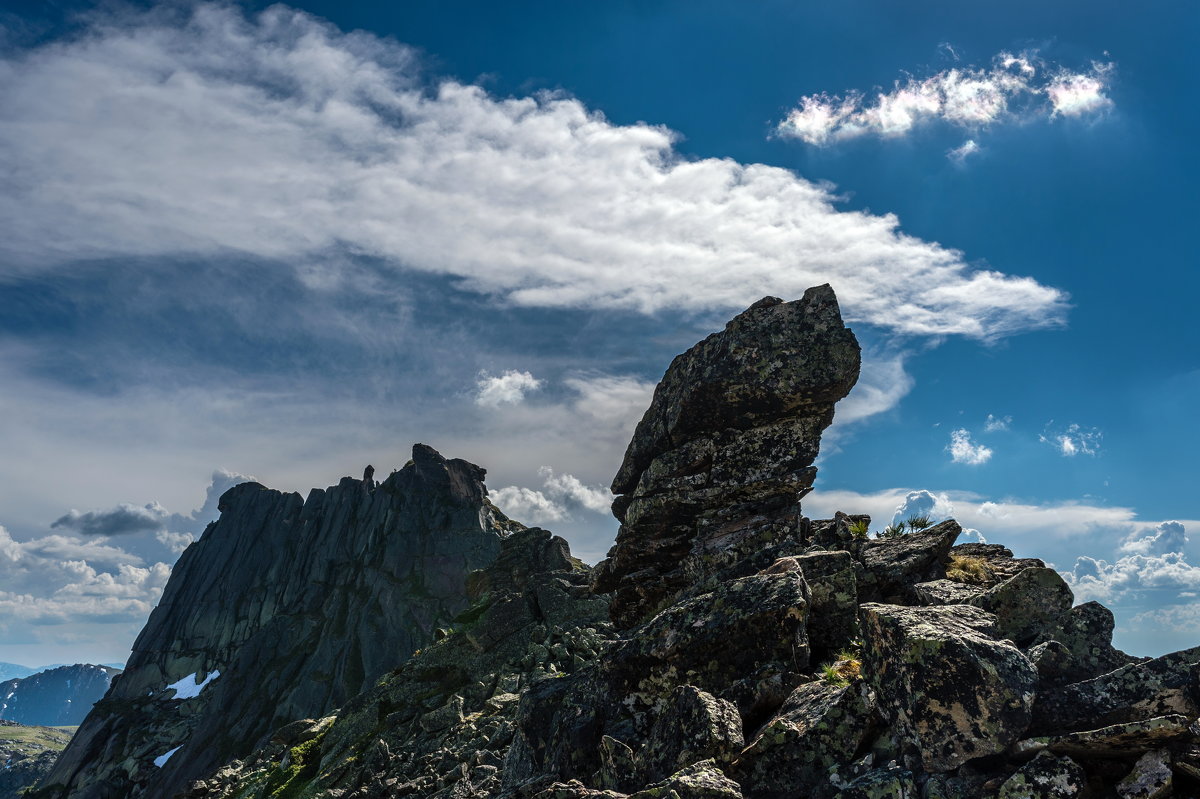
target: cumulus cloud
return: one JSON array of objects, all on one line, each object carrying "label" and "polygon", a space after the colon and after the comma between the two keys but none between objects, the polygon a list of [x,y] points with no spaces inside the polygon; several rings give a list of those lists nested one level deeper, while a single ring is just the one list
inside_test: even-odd
[{"label": "cumulus cloud", "polygon": [[973,465],[979,465],[987,462],[992,457],[993,450],[981,444],[976,444],[971,441],[970,433],[965,429],[960,428],[951,432],[951,442],[946,449],[951,453],[952,462]]},{"label": "cumulus cloud", "polygon": [[1177,521],[1164,521],[1145,534],[1135,534],[1129,537],[1121,546],[1122,551],[1145,555],[1164,555],[1170,553],[1182,553],[1189,540],[1186,534],[1185,526]]},{"label": "cumulus cloud", "polygon": [[538,524],[545,524],[565,520],[569,515],[566,508],[548,497],[542,491],[516,486],[508,486],[488,490],[492,502],[507,515],[520,521]]},{"label": "cumulus cloud", "polygon": [[912,516],[927,516],[932,523],[937,523],[954,517],[954,506],[946,493],[935,493],[925,489],[920,489],[906,494],[892,516],[893,525],[905,520]]},{"label": "cumulus cloud", "polygon": [[508,370],[499,376],[492,376],[485,372],[481,372],[477,381],[476,404],[485,407],[497,407],[503,404],[517,404],[523,401],[526,393],[541,388],[542,382],[528,372],[520,372],[513,370]]},{"label": "cumulus cloud", "polygon": [[1182,591],[1200,589],[1200,568],[1190,564],[1182,552],[1170,552],[1162,555],[1132,555],[1120,558],[1111,563],[1103,559],[1084,556],[1077,559],[1071,572],[1064,575],[1074,591],[1078,601],[1096,600],[1103,602],[1120,602],[1132,599],[1142,599],[1157,595],[1175,597]]},{"label": "cumulus cloud", "polygon": [[[12,53],[0,63],[0,168],[7,177],[0,212],[10,223],[0,253],[12,270],[61,271],[80,259],[247,254],[297,272],[314,291],[335,281],[349,258],[369,256],[397,275],[412,269],[457,278],[459,286],[520,306],[707,310],[740,308],[762,295],[798,296],[808,286],[832,281],[848,318],[915,335],[961,334],[985,339],[1062,322],[1066,295],[1034,280],[971,267],[960,252],[904,234],[896,216],[841,210],[835,190],[776,167],[680,156],[673,131],[647,124],[615,125],[573,98],[555,94],[501,99],[451,79],[429,86],[409,48],[362,33],[346,34],[303,13],[277,5],[249,19],[231,6],[202,4],[114,16],[77,38]],[[893,127],[935,101],[946,118],[969,117],[989,102],[974,73],[962,71],[927,91],[885,102],[872,116]],[[837,112],[836,129],[846,129],[852,111]]]},{"label": "cumulus cloud", "polygon": [[1062,429],[1054,428],[1052,421],[1047,426],[1045,431],[1039,435],[1039,440],[1055,447],[1063,457],[1073,457],[1079,454],[1096,455],[1099,450],[1103,432],[1095,428],[1087,428],[1073,422]]},{"label": "cumulus cloud", "polygon": [[991,414],[988,414],[984,427],[985,432],[990,432],[1007,431],[1012,421],[1012,417],[1008,415],[997,417]]},{"label": "cumulus cloud", "polygon": [[0,616],[5,626],[17,624],[58,625],[70,622],[142,622],[160,596],[170,574],[170,565],[160,562],[148,565],[139,557],[120,549],[77,538],[55,535],[22,542],[15,541],[4,527],[0,527]]},{"label": "cumulus cloud", "polygon": [[[1114,65],[1095,61],[1086,72],[1074,72],[1046,62],[1033,51],[1017,55],[1003,52],[994,57],[989,67],[953,67],[922,79],[910,78],[895,81],[890,91],[877,91],[872,98],[856,90],[842,96],[823,93],[804,97],[776,128],[778,136],[797,138],[814,145],[823,145],[867,135],[896,138],[908,134],[921,124],[936,119],[960,127],[977,130],[998,122],[1036,117],[1075,116],[1097,112],[1113,104],[1106,95]],[[973,139],[948,154],[960,162],[980,147]]]},{"label": "cumulus cloud", "polygon": [[539,475],[543,480],[543,490],[538,490],[514,486],[509,486],[490,490],[489,495],[493,502],[508,515],[519,520],[541,524],[570,520],[572,510],[582,510],[599,514],[608,514],[614,496],[607,487],[586,485],[575,476],[567,473],[557,474],[549,467],[544,466],[539,469]]}]

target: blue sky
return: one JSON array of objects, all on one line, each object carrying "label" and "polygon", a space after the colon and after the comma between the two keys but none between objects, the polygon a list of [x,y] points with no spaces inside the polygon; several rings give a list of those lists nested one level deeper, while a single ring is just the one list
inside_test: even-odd
[{"label": "blue sky", "polygon": [[827,435],[808,515],[868,511],[882,527],[901,506],[954,516],[984,538],[1054,563],[1083,599],[1101,599],[1118,613],[1118,645],[1151,655],[1200,642],[1200,554],[1188,537],[1200,527],[1192,464],[1200,441],[1200,365],[1191,311],[1200,282],[1193,253],[1198,11],[1180,3],[961,4],[631,3],[438,2],[277,5],[14,3],[0,18],[0,661],[29,663],[122,660],[182,549],[211,517],[216,494],[246,476],[301,493],[373,464],[381,473],[400,466],[417,440],[487,467],[493,498],[517,517],[562,532],[585,560],[602,558],[615,532],[605,490],[653,386],[672,357],[765,293],[791,298],[815,283],[831,282],[867,354],[863,377]]}]

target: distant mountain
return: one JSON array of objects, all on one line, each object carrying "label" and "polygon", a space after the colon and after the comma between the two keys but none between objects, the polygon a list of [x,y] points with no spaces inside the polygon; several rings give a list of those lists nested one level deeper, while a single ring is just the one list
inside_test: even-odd
[{"label": "distant mountain", "polygon": [[29,725],[56,726],[74,726],[80,724],[92,707],[107,691],[113,676],[120,673],[119,669],[89,664],[77,664],[45,670],[19,679],[11,679],[0,684],[0,720],[7,720]]},{"label": "distant mountain", "polygon": [[36,673],[37,669],[32,668],[18,664],[5,662],[0,662],[0,681],[17,679],[29,676]]}]

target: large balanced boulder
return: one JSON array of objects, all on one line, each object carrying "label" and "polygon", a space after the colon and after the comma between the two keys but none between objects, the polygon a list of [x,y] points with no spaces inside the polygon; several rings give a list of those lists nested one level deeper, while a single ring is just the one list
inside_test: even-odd
[{"label": "large balanced boulder", "polygon": [[894,725],[903,748],[923,770],[935,773],[952,770],[969,760],[1004,751],[1024,733],[1029,724],[1037,679],[1035,668],[1010,642],[995,640],[995,616],[972,606],[910,607],[876,604],[862,605],[863,669],[865,678],[877,692],[880,713]]},{"label": "large balanced boulder", "polygon": [[799,301],[787,302],[768,296],[672,362],[636,430],[611,489],[618,496],[612,509],[622,525],[608,559],[597,567],[596,589],[614,594],[611,609],[614,622],[627,629],[644,620],[697,580],[781,539],[801,534],[800,497],[812,488],[821,432],[832,422],[834,403],[846,395],[857,380],[861,357],[857,340],[843,324],[833,290],[827,285],[809,289]]}]

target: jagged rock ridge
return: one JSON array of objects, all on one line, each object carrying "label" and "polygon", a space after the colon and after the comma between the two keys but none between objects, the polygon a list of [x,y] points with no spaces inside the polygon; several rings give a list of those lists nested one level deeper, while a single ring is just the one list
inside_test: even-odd
[{"label": "jagged rock ridge", "polygon": [[306,499],[246,482],[220,497],[221,518],[182,554],[160,602],[134,645],[127,668],[87,719],[44,783],[43,796],[97,799],[169,796],[229,760],[249,754],[280,725],[342,706],[425,643],[468,604],[462,584],[469,573],[496,560],[505,531],[517,528],[487,502],[483,469],[461,460],[446,460],[428,446],[416,445],[411,462],[379,484],[347,478],[327,490],[314,489]]},{"label": "jagged rock ridge", "polygon": [[[282,726],[267,745],[189,785],[191,799],[438,797],[526,799],[860,799],[1033,799],[1196,796],[1200,788],[1200,648],[1151,659],[1131,657],[1111,646],[1112,614],[1094,602],[1075,606],[1070,589],[1052,569],[996,545],[955,544],[962,528],[952,520],[896,538],[868,538],[862,515],[812,521],[798,514],[806,467],[798,457],[774,474],[789,488],[765,496],[764,525],[755,523],[755,502],[712,492],[708,465],[659,494],[633,487],[633,499],[668,496],[685,522],[676,536],[651,527],[641,554],[627,531],[606,565],[591,571],[569,558],[565,543],[543,530],[523,530],[504,541],[497,562],[466,581],[475,604],[460,615],[442,638],[335,712]],[[627,489],[676,445],[663,443],[651,424],[629,451],[645,453],[615,483]],[[756,452],[757,425],[720,428],[734,451]],[[710,536],[699,520],[721,513],[726,501],[734,535]],[[762,390],[756,371],[721,389],[732,400]],[[817,444],[793,429],[787,451],[816,451]],[[682,571],[660,556],[657,541],[689,565]],[[720,373],[721,363],[696,363],[696,375]],[[630,500],[621,499],[615,512],[632,526]],[[753,497],[761,480],[747,471],[744,482]],[[719,346],[704,357],[733,357]],[[703,542],[704,558],[691,557],[697,542]],[[610,625],[607,588],[615,589]],[[841,337],[841,320],[825,329]]]}]

